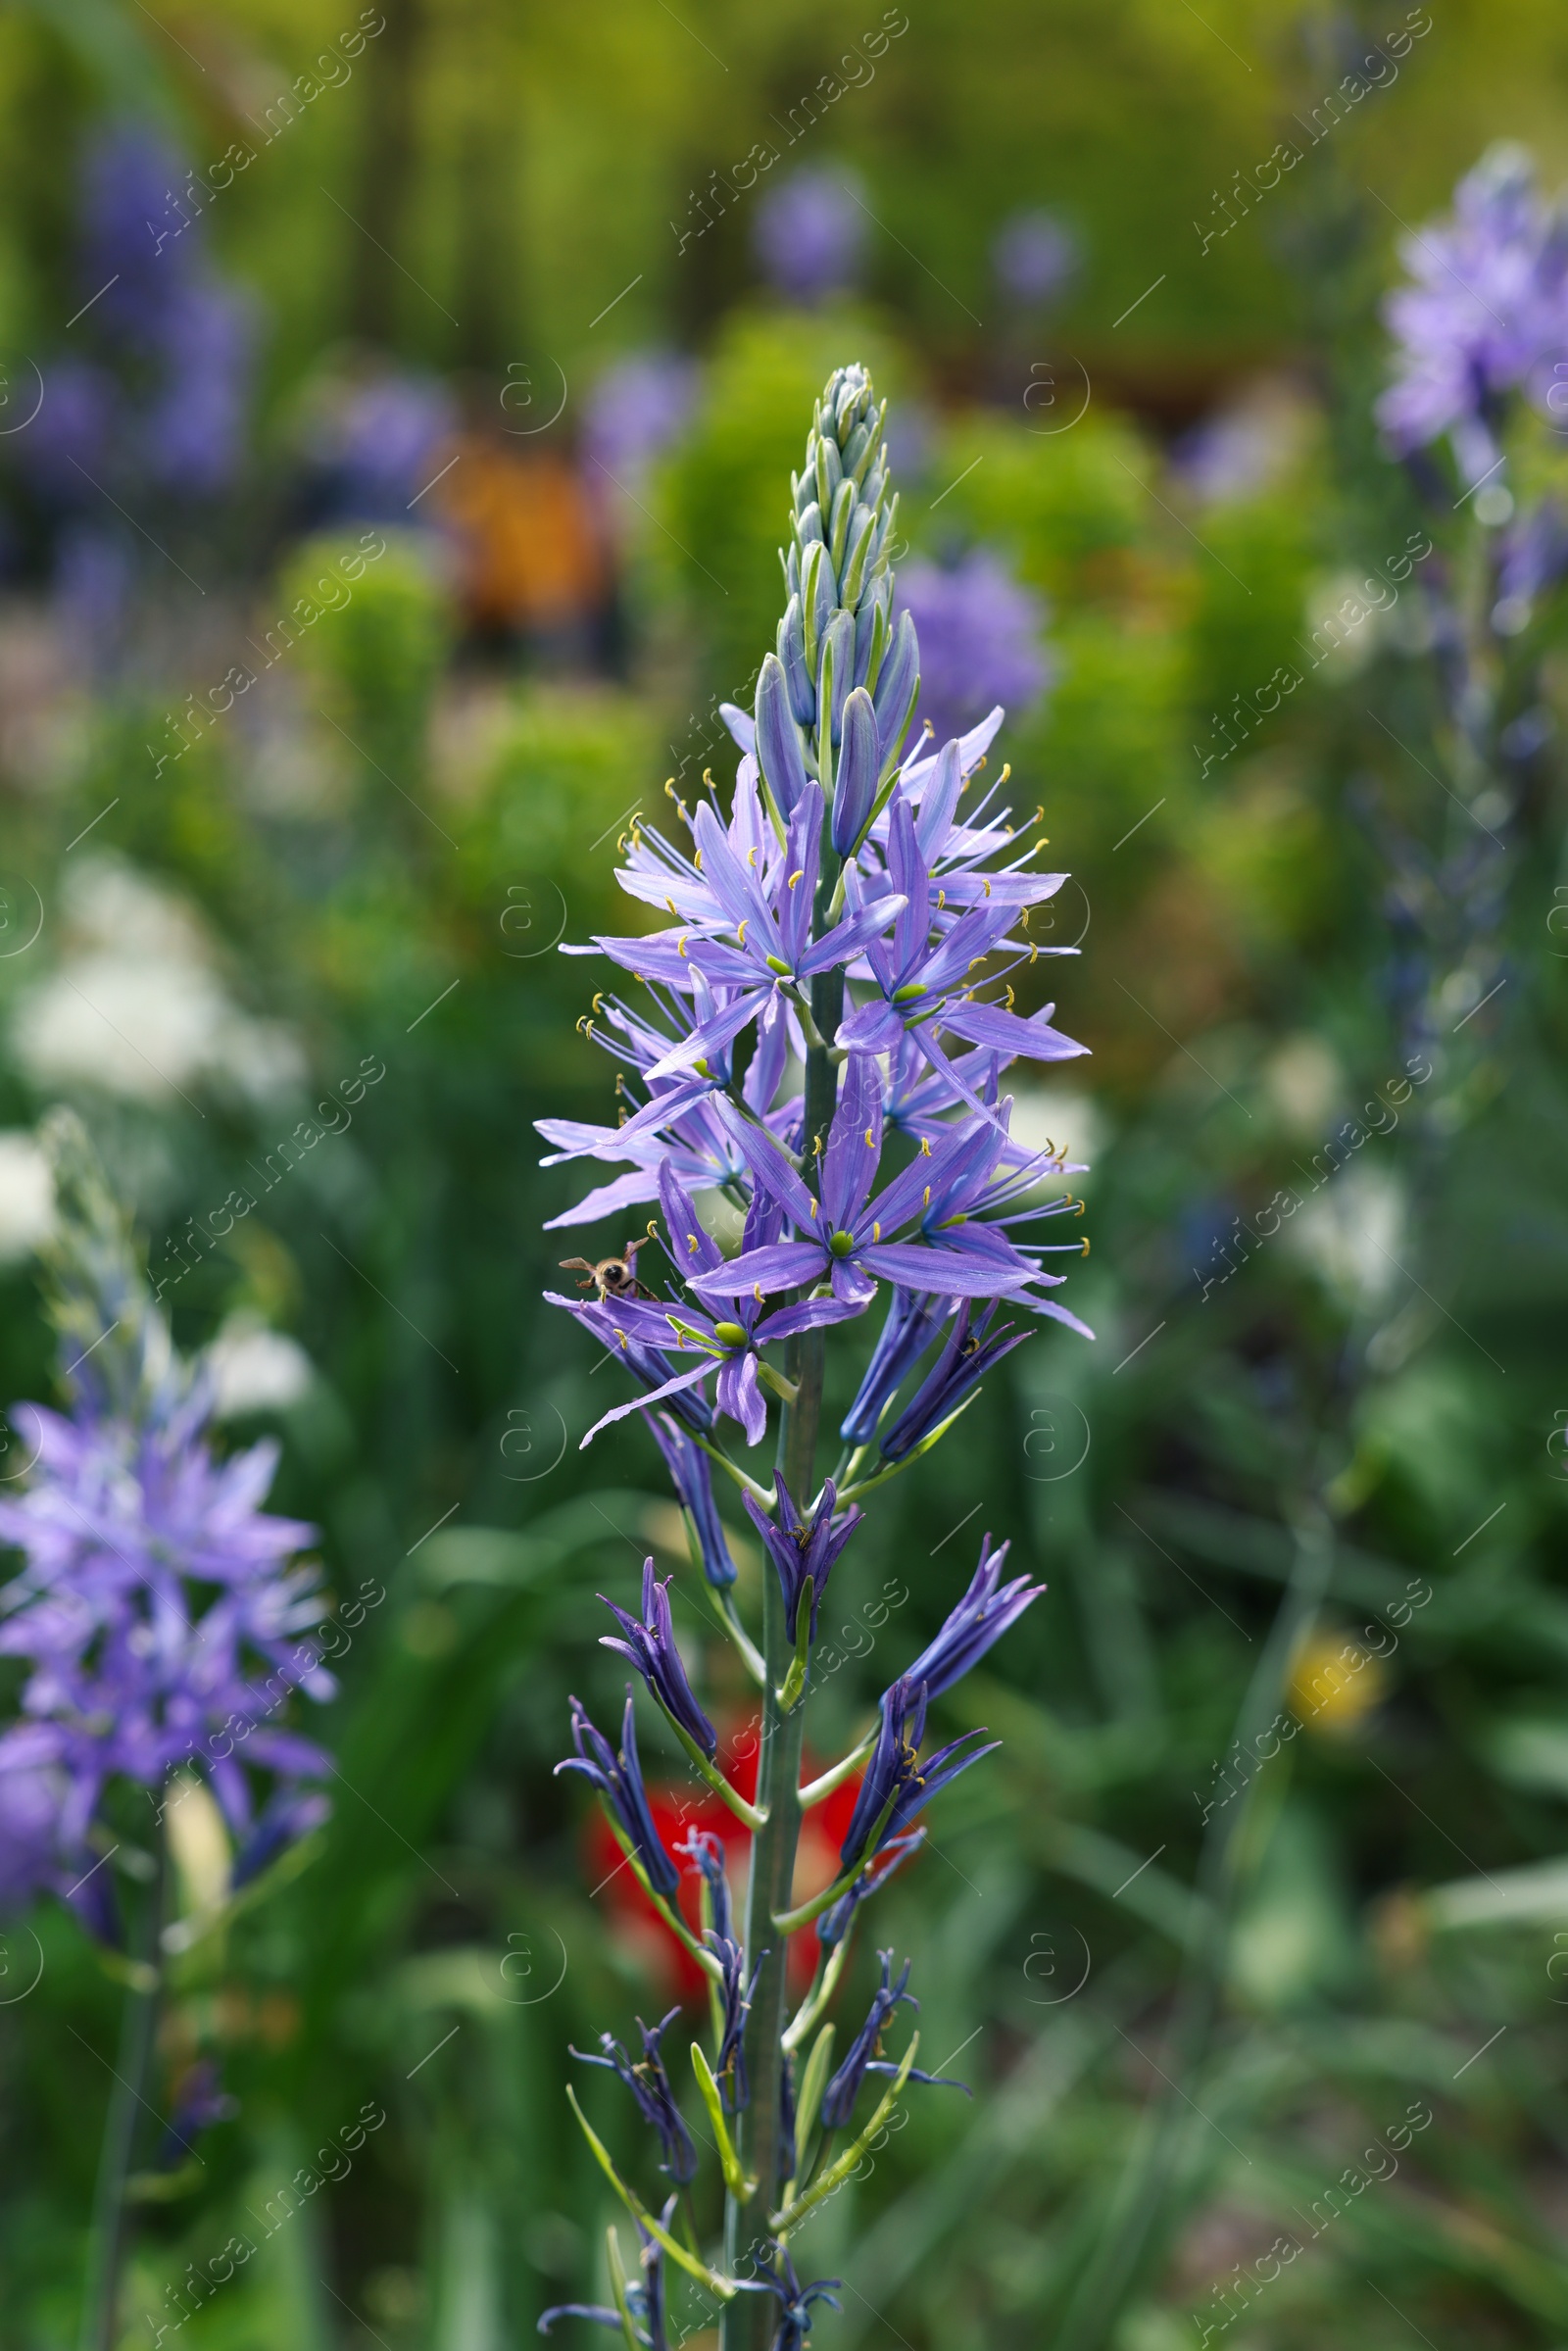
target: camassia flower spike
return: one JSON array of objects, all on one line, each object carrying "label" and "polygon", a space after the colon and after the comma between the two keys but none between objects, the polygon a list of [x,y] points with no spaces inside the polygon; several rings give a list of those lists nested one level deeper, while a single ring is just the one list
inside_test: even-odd
[{"label": "camassia flower spike", "polygon": [[[619,1630],[605,1641],[632,1666],[659,1709],[660,1734],[731,1816],[723,1838],[699,1828],[666,1852],[637,1751],[631,1685],[617,1750],[573,1699],[571,1771],[590,1780],[658,1916],[707,1981],[708,2018],[686,2072],[663,2053],[676,2018],[599,2044],[654,2132],[646,2158],[681,2188],[680,2209],[622,2172],[579,2108],[578,2121],[636,2230],[641,2286],[612,2228],[605,2248],[612,2298],[547,2313],[619,2327],[628,2344],[664,2345],[666,2301],[693,2279],[720,2306],[720,2351],[800,2351],[838,2280],[801,2281],[791,2247],[799,2229],[859,2164],[916,2069],[917,2036],[883,2050],[912,1993],[887,1951],[835,2069],[829,2010],[852,1969],[859,1911],[923,1845],[919,1815],[993,1744],[977,1730],[924,1751],[927,1714],[1043,1592],[1026,1575],[1003,1581],[1008,1546],[986,1539],[967,1590],[921,1595],[935,1637],[883,1693],[871,1731],[814,1779],[803,1767],[820,1604],[861,1521],[860,1496],[912,1467],[944,1436],[1001,1359],[1051,1323],[1091,1335],[1056,1295],[1084,1242],[1052,1238],[1084,1204],[1063,1187],[1078,1163],[1014,1138],[1010,1069],[1081,1055],[1034,983],[1043,945],[1030,922],[1066,877],[1038,863],[1045,842],[1008,805],[1006,769],[980,781],[1004,714],[999,707],[952,739],[907,738],[921,691],[918,626],[893,603],[897,514],[882,422],[864,368],[846,366],[824,387],[792,488],[783,613],[749,709],[721,708],[739,753],[732,787],[705,773],[700,793],[670,778],[665,829],[639,813],[621,840],[620,885],[660,927],[564,951],[601,954],[642,985],[635,1004],[602,992],[578,1025],[615,1059],[619,1124],[541,1120],[564,1186],[583,1161],[591,1182],[564,1195],[551,1228],[603,1227],[595,1264],[653,1212],[631,1290],[552,1298],[622,1373],[589,1438],[642,1414],[686,1515],[690,1567],[608,1596]],[[697,1635],[729,1640],[760,1699],[755,1798],[719,1770],[721,1714],[699,1699]],[[836,1877],[819,1893],[792,1902],[802,1815],[855,1788]],[[842,1352],[842,1460],[817,1460],[829,1348]],[[945,676],[933,709],[983,710],[988,678]],[[791,1985],[790,1939],[813,1925],[816,1975],[803,2001]]]}]

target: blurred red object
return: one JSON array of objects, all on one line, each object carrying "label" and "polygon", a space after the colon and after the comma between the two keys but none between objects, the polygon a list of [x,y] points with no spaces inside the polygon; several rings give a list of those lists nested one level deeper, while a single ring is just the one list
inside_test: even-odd
[{"label": "blurred red object", "polygon": [[[660,1997],[689,1999],[702,1992],[707,1979],[662,1919],[632,1874],[597,1802],[588,1817],[586,1855],[595,1896],[609,1908],[617,1940],[640,1955]],[[724,1801],[694,1776],[684,1784],[646,1780],[651,1811],[662,1842],[684,1871],[677,1900],[692,1933],[699,1933],[699,1878],[674,1852],[695,1829],[709,1832],[723,1843],[737,1924],[744,1918],[750,1837]],[[823,1890],[839,1873],[839,1851],[859,1790],[858,1774],[803,1817],[792,1896],[797,1905]],[[750,1716],[721,1729],[716,1762],[742,1796],[755,1799],[760,1746],[760,1719]],[[804,1991],[814,1972],[819,1947],[813,1923],[791,1937],[789,1963],[792,1985]],[[821,1766],[803,1758],[802,1781],[808,1781]]]}]

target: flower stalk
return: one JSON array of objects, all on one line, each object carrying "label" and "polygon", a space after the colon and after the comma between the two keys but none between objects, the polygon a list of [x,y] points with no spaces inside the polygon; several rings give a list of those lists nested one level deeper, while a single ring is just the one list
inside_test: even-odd
[{"label": "flower stalk", "polygon": [[[600,993],[589,1033],[616,1051],[625,1117],[616,1129],[540,1122],[561,1156],[630,1162],[632,1171],[555,1221],[584,1222],[632,1197],[659,1200],[667,1275],[658,1296],[650,1253],[639,1257],[635,1295],[554,1300],[580,1320],[639,1389],[589,1436],[642,1407],[674,1478],[713,1617],[761,1690],[756,1798],[742,1798],[716,1766],[717,1739],[677,1651],[667,1592],[646,1563],[641,1617],[614,1601],[615,1648],[638,1671],[692,1766],[751,1834],[745,1915],[737,1934],[719,1839],[695,1833],[680,1850],[700,1876],[700,1940],[677,1911],[678,1870],[659,1839],[628,1701],[617,1750],[573,1700],[574,1771],[594,1782],[638,1886],[709,1980],[713,2051],[692,2046],[693,2074],[725,2194],[721,2265],[683,2247],[591,2144],[642,2236],[645,2269],[667,2255],[720,2296],[722,2351],[798,2350],[837,2280],[800,2281],[785,2242],[851,2174],[916,2071],[914,2037],[898,2060],[882,2057],[882,2036],[913,1997],[884,1952],[882,1988],[835,2076],[827,2009],[847,1978],[858,1913],[922,1842],[913,1816],[984,1751],[972,1734],[922,1758],[926,1709],[1016,1621],[1039,1588],[998,1583],[1005,1547],[991,1548],[914,1671],[884,1692],[874,1728],[841,1758],[801,1781],[818,1614],[831,1573],[862,1519],[854,1499],[908,1467],[946,1435],[987,1369],[1044,1318],[1083,1328],[1051,1295],[1061,1285],[1015,1201],[1039,1191],[1039,1157],[1012,1142],[1002,1074],[1018,1057],[1054,1061],[1082,1052],[1048,1017],[977,1003],[972,976],[1034,959],[1024,920],[1066,877],[1036,872],[993,788],[959,822],[957,805],[1003,715],[933,751],[924,729],[905,752],[919,692],[919,647],[909,615],[894,616],[890,547],[896,514],[881,425],[863,368],[842,367],[824,390],[793,492],[786,609],[749,713],[724,707],[741,757],[727,819],[716,789],[691,812],[672,795],[690,849],[639,825],[624,845],[626,888],[673,916],[671,929],[594,944],[651,992],[656,1019]],[[828,1350],[885,1293],[889,1311],[850,1417],[832,1438],[853,1492],[818,1474]],[[695,2158],[658,2052],[661,2025],[639,2069],[608,2034],[601,2044],[660,2135],[665,2172],[685,2185]],[[760,1635],[742,1618],[727,1539],[711,1496],[710,1462],[729,1474],[762,1552]],[[797,1885],[801,1819],[862,1774],[832,1882],[814,1891]],[[665,2347],[653,2290],[569,2310]],[[726,1418],[756,1446],[775,1435],[772,1492],[730,1457],[717,1427]],[[728,1253],[701,1221],[699,1199],[715,1190],[745,1212],[739,1249]],[[808,1997],[790,2016],[790,1940],[814,1925],[818,1959]],[[854,2112],[871,2071],[894,2077],[861,2131]],[[884,1133],[914,1135],[913,1164],[884,1169]],[[1001,1305],[1025,1318],[987,1335]]]}]

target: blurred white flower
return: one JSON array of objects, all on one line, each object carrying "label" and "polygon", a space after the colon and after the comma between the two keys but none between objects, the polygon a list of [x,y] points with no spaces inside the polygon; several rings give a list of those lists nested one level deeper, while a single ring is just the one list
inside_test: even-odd
[{"label": "blurred white flower", "polygon": [[1021,1083],[1016,1088],[1009,1132],[1013,1140],[1032,1152],[1044,1152],[1054,1148],[1071,1163],[1091,1170],[1100,1143],[1103,1119],[1089,1095],[1070,1089]]},{"label": "blurred white flower", "polygon": [[294,1340],[264,1325],[257,1316],[242,1311],[229,1316],[206,1350],[205,1363],[215,1387],[217,1418],[229,1420],[255,1411],[283,1409],[299,1399],[308,1390],[315,1375],[309,1355]]},{"label": "blurred white flower", "polygon": [[1393,1172],[1363,1160],[1336,1171],[1284,1227],[1293,1249],[1347,1306],[1386,1296],[1396,1274],[1404,1223],[1403,1188]]},{"label": "blurred white flower", "polygon": [[1306,1031],[1286,1037],[1267,1060],[1262,1073],[1266,1091],[1285,1123],[1301,1134],[1318,1134],[1324,1130],[1343,1096],[1343,1074],[1335,1054],[1322,1039]]},{"label": "blurred white flower", "polygon": [[1305,601],[1304,627],[1313,657],[1312,667],[1332,657],[1342,676],[1360,671],[1378,651],[1394,647],[1407,652],[1425,624],[1421,619],[1422,599],[1402,596],[1398,587],[1374,570],[1345,570],[1318,577],[1309,587]]},{"label": "blurred white flower", "polygon": [[161,1102],[194,1083],[217,1080],[260,1104],[287,1095],[304,1083],[308,1066],[298,1043],[285,1027],[242,1013],[222,986],[209,938],[194,907],[119,860],[99,857],[70,873],[62,893],[69,950],[61,965],[21,1000],[13,1019],[13,1043],[21,1065],[40,1086],[82,1081],[133,1099]]},{"label": "blurred white flower", "polygon": [[55,1214],[53,1182],[48,1163],[33,1135],[25,1130],[0,1131],[0,1263],[24,1257],[47,1238],[53,1228]]}]

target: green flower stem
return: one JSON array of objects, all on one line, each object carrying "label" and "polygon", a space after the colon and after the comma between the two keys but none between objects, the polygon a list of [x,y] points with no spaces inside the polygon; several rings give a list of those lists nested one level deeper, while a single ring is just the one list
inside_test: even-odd
[{"label": "green flower stem", "polygon": [[788,1716],[803,1702],[808,1685],[811,1616],[814,1604],[814,1580],[808,1575],[805,1580],[797,1604],[797,1633],[794,1654],[784,1683],[776,1694],[781,1714]]},{"label": "green flower stem", "polygon": [[594,2157],[632,2217],[679,2267],[727,2304],[737,2291],[733,2278],[711,2270],[664,2229],[618,2175],[607,2149],[589,2124],[576,2097],[574,2085],[567,2084],[566,2095]]},{"label": "green flower stem", "polygon": [[136,2126],[143,2109],[162,1991],[161,1943],[168,1873],[166,1828],[161,1811],[156,1835],[154,1875],[144,1899],[140,1961],[130,1979],[122,2015],[122,2037],[100,2152],[80,2334],[81,2351],[115,2351],[120,2338],[119,2309],[121,2280],[128,2237],[126,2204]]},{"label": "green flower stem", "polygon": [[776,1495],[770,1488],[763,1488],[735,1463],[721,1448],[700,1434],[687,1430],[693,1441],[728,1473],[733,1480],[761,1506],[771,1512],[776,1506]]},{"label": "green flower stem", "polygon": [[757,1367],[759,1378],[778,1399],[787,1404],[794,1404],[797,1400],[797,1393],[793,1385],[780,1374],[764,1358],[758,1356]]},{"label": "green flower stem", "polygon": [[868,1756],[875,1744],[880,1724],[875,1722],[858,1743],[836,1764],[812,1782],[801,1788],[798,1792],[798,1802],[803,1812],[822,1801],[844,1783]]},{"label": "green flower stem", "polygon": [[808,2191],[772,2217],[770,2225],[781,2238],[795,2229],[853,2173],[893,2109],[906,2083],[919,2044],[919,2033],[913,2033],[894,2080],[854,2143],[820,2173]]},{"label": "green flower stem", "polygon": [[721,1796],[734,1814],[755,1834],[765,1825],[766,1813],[741,1796],[724,1776],[710,1761],[682,1726],[665,1711],[665,1718],[691,1762],[709,1787]]},{"label": "green flower stem", "polygon": [[628,2351],[641,2351],[641,2341],[630,2309],[627,2294],[627,2282],[615,2226],[612,2223],[607,2229],[607,2259],[612,2297]]},{"label": "green flower stem", "polygon": [[[798,1788],[806,1708],[798,1705],[786,1715],[778,1699],[794,1657],[778,1576],[766,1572],[763,1584],[763,1716],[757,1804],[768,1817],[754,1838],[744,1933],[746,1951],[761,1958],[744,2038],[752,2100],[738,2120],[738,2159],[744,2176],[758,2184],[748,2201],[726,2195],[725,2263],[731,2274],[752,2268],[782,2185],[779,2146],[782,2050],[788,2000],[786,1940],[773,1926],[774,1913],[787,1907],[792,1890],[800,1823]],[[812,1489],[824,1372],[823,1337],[819,1330],[790,1340],[787,1364],[797,1398],[781,1406],[777,1460],[789,1490],[799,1499]],[[834,1112],[836,1073],[825,1050],[809,1047],[806,1073],[805,1131],[812,1166]],[[724,2310],[720,2351],[766,2351],[775,2313],[769,2297],[743,2294]],[[818,1027],[834,1034],[842,1002],[842,974],[837,992],[815,1005]]]},{"label": "green flower stem", "polygon": [[[726,2197],[725,2264],[732,2274],[749,2271],[767,2232],[764,2219],[778,2198],[781,2052],[788,1990],[785,1941],[772,1927],[773,1911],[789,1901],[801,1819],[797,1795],[805,1708],[784,1714],[777,1697],[793,1657],[779,1578],[769,1571],[763,1583],[764,1652],[763,1718],[758,1795],[768,1821],[754,1838],[745,1926],[745,1949],[762,1956],[745,2037],[752,2102],[738,2119],[742,2173],[759,2184],[745,2205],[733,2193]],[[780,1440],[784,1475],[796,1492],[808,1480],[822,1378],[820,1333],[791,1343],[802,1358],[798,1404],[785,1410]],[[774,2309],[766,2296],[740,2295],[723,2313],[721,2351],[766,2351]]]},{"label": "green flower stem", "polygon": [[601,1797],[601,1806],[604,1816],[637,1882],[664,1922],[712,1983],[722,1984],[722,1968],[711,1952],[692,1935],[678,1911],[654,1887],[638,1855],[607,1800]]},{"label": "green flower stem", "polygon": [[808,1997],[784,2035],[783,2047],[792,2053],[799,2049],[834,1993],[847,1963],[852,1937],[848,1933],[819,1966],[816,1979]]},{"label": "green flower stem", "polygon": [[756,2185],[744,2178],[733,2146],[717,2084],[700,2044],[694,2041],[691,2045],[691,2060],[695,2077],[713,2133],[728,2193],[741,2201],[748,2200]]},{"label": "green flower stem", "polygon": [[852,1868],[816,1896],[793,1909],[773,1917],[772,1924],[776,1932],[788,1935],[812,1923],[851,1890],[875,1857],[875,1841],[891,1813],[895,1799],[891,1797],[868,1841],[867,1849]]},{"label": "green flower stem", "polygon": [[[750,1639],[739,1619],[729,1592],[707,1584],[705,1578],[705,1587],[718,1621],[737,1648],[750,1676],[760,1687],[765,1680],[765,1665],[761,1655]],[[694,1564],[701,1573],[701,1555],[694,1558]]]},{"label": "green flower stem", "polygon": [[976,1398],[977,1390],[964,1399],[952,1414],[934,1428],[899,1461],[885,1466],[872,1475],[847,1487],[838,1495],[839,1505],[846,1505],[901,1474],[941,1442],[962,1414]]}]

